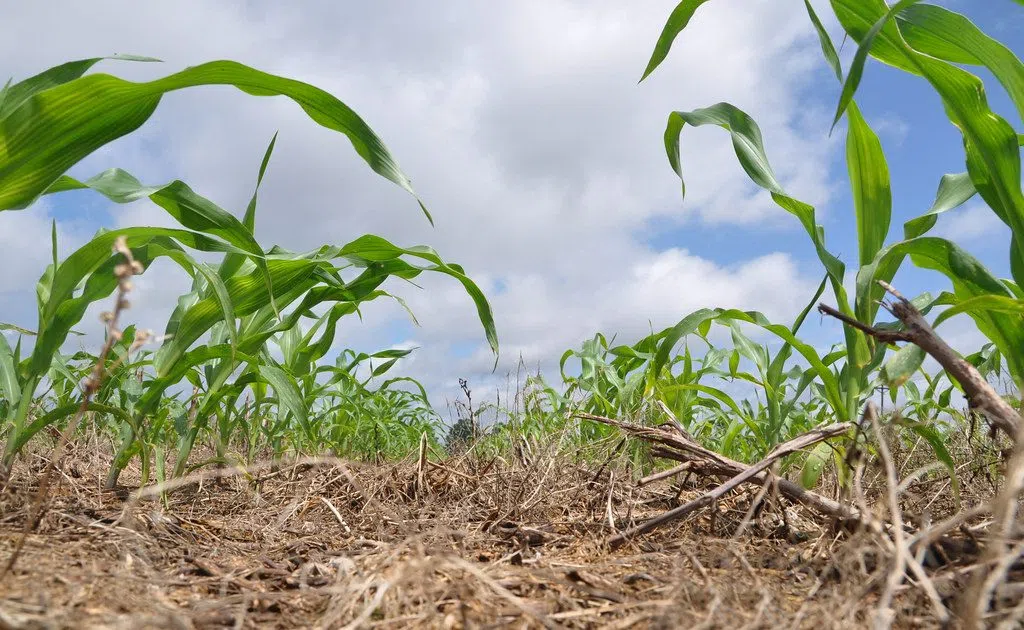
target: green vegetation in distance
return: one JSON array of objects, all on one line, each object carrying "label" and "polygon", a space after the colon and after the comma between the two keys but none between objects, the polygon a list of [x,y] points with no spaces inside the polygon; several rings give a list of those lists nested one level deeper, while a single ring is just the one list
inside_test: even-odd
[{"label": "green vegetation in distance", "polygon": [[[824,350],[802,338],[806,317],[822,299],[869,326],[899,328],[879,315],[880,280],[889,282],[905,263],[936,272],[951,288],[911,300],[937,327],[958,314],[969,315],[988,343],[965,359],[1014,397],[1024,382],[1024,249],[1024,217],[1018,124],[1024,113],[1024,66],[1010,50],[957,12],[913,0],[829,0],[837,22],[858,48],[845,73],[830,34],[808,0],[806,14],[839,90],[833,133],[845,118],[845,156],[858,246],[855,264],[830,252],[815,208],[789,193],[773,172],[764,134],[748,114],[727,102],[670,112],[663,139],[667,159],[686,193],[680,147],[687,127],[714,126],[727,133],[748,177],[800,223],[821,264],[822,281],[793,322],[775,323],[759,312],[705,307],[627,346],[599,332],[560,358],[560,386],[531,374],[515,397],[474,408],[469,405],[447,435],[462,448],[489,412],[495,419],[473,446],[478,453],[529,456],[531,446],[557,435],[561,445],[581,458],[622,438],[613,427],[571,419],[579,411],[659,425],[671,420],[711,450],[741,461],[755,461],[786,440],[827,423],[856,420],[865,402],[883,386],[900,411],[888,419],[903,439],[925,442],[959,488],[945,436],[964,418],[950,402],[960,385],[946,373],[924,370],[925,353],[915,346],[890,347],[846,326],[841,341]],[[162,346],[127,355],[136,333],[130,325],[114,347],[106,380],[88,408],[94,427],[115,445],[108,486],[135,457],[141,462],[144,482],[178,476],[202,465],[251,462],[259,456],[328,451],[365,458],[400,457],[416,451],[424,434],[434,451],[442,447],[442,423],[419,382],[387,375],[409,349],[360,354],[344,349],[333,363],[324,362],[340,323],[367,301],[396,297],[380,288],[388,278],[411,279],[424,272],[442,273],[461,283],[474,303],[490,346],[498,353],[494,321],[486,298],[462,269],[426,247],[401,248],[373,234],[303,253],[261,246],[254,238],[257,193],[273,151],[272,140],[260,168],[251,202],[241,221],[180,181],[150,187],[118,168],[79,182],[65,172],[94,149],[143,125],[166,91],[204,84],[228,84],[257,96],[284,95],[298,103],[317,124],[345,134],[371,169],[412,193],[408,180],[376,134],[342,102],[311,86],[226,61],[212,62],[147,83],[132,83],[107,75],[85,75],[99,58],[65,64],[0,91],[0,210],[24,209],[41,196],[76,189],[92,191],[120,204],[147,198],[170,214],[179,228],[136,227],[103,232],[62,261],[54,258],[37,285],[39,317],[35,330],[3,327],[20,335],[13,347],[0,335],[0,404],[5,444],[2,465],[8,472],[21,451],[48,426],[62,426],[78,406],[78,383],[97,359],[84,352],[65,357],[60,351],[91,303],[109,297],[116,284],[111,244],[124,236],[140,263],[167,256],[192,277],[192,287],[169,317]],[[902,239],[890,241],[893,187],[882,143],[856,104],[857,89],[873,58],[930,84],[964,142],[964,171],[939,176],[933,204],[903,224]],[[1011,230],[1010,279],[996,277],[961,245],[929,234],[938,217],[977,197]],[[813,487],[832,461],[841,482],[847,445],[838,440],[783,459],[781,469]],[[708,7],[709,0],[683,0],[670,14],[640,81],[667,61],[673,43]],[[969,71],[982,67],[1009,96],[1019,117],[1009,122],[989,108],[984,82]],[[640,471],[656,465],[643,445],[629,444],[628,453]],[[197,250],[221,256],[216,266],[195,260]],[[196,444],[206,445],[213,457],[193,462]],[[847,290],[847,263],[856,265],[852,296]],[[711,330],[727,332],[730,343],[713,343]],[[32,353],[21,351],[24,337],[35,336]],[[751,332],[767,335],[775,344],[760,343]]]}]

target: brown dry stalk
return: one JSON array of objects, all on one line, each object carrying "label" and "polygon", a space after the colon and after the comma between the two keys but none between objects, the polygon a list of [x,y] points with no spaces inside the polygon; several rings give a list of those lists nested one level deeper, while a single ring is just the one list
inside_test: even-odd
[{"label": "brown dry stalk", "polygon": [[640,488],[652,483],[690,471],[694,468],[694,462],[688,461],[670,469],[652,474],[639,480],[637,484]]},{"label": "brown dry stalk", "polygon": [[900,485],[888,445],[880,429],[877,410],[873,401],[868,401],[863,417],[869,421],[878,443],[879,453],[882,459],[886,474],[886,484],[893,538],[892,547],[895,557],[876,610],[875,628],[890,628],[895,617],[895,612],[891,607],[891,601],[897,587],[903,582],[907,567],[911,568],[931,602],[937,618],[943,623],[949,622],[949,615],[934,585],[920,564],[911,553],[904,530],[904,522],[898,497]]},{"label": "brown dry stalk", "polygon": [[[88,409],[89,403],[101,386],[106,367],[107,358],[114,345],[122,339],[122,332],[118,326],[121,313],[131,305],[126,298],[132,287],[131,278],[142,273],[144,269],[141,263],[135,260],[124,236],[117,237],[112,250],[124,256],[126,262],[117,265],[113,271],[118,279],[118,287],[113,311],[101,313],[101,319],[106,325],[106,339],[89,376],[82,384],[83,392],[81,403],[70,423],[60,435],[42,475],[26,524],[9,558],[0,574],[0,582],[13,569],[21,553],[28,536],[37,528],[42,518],[54,470],[63,456],[63,452]],[[139,330],[131,347],[112,367],[113,368],[149,340],[151,333]]]},{"label": "brown dry stalk", "polygon": [[[667,523],[680,519],[693,512],[712,503],[743,483],[749,482],[771,466],[776,460],[824,440],[842,435],[854,426],[850,423],[837,423],[813,430],[777,446],[763,459],[756,465],[744,468],[725,483],[706,493],[696,499],[662,514],[628,530],[614,536],[607,541],[612,548],[620,546],[632,537],[649,531]],[[759,481],[763,485],[766,481],[763,475]]]},{"label": "brown dry stalk", "polygon": [[[658,456],[683,462],[693,462],[692,470],[701,474],[728,477],[734,477],[747,471],[750,467],[708,449],[674,432],[622,422],[601,416],[579,412],[573,416],[614,426],[637,438],[664,446],[653,449]],[[805,489],[799,484],[780,477],[777,481],[779,492],[788,499],[806,506],[821,514],[841,521],[859,523],[863,521],[859,510]],[[768,473],[759,472],[744,481],[764,485]]]},{"label": "brown dry stalk", "polygon": [[1012,539],[1011,533],[1018,516],[1018,498],[1024,485],[1024,449],[1019,436],[1006,470],[1002,490],[991,500],[993,519],[992,533],[980,568],[973,576],[970,584],[964,595],[964,601],[967,606],[966,627],[981,627],[983,619],[996,588],[1005,579],[1008,569],[1020,552],[1008,553],[1007,542]]},{"label": "brown dry stalk", "polygon": [[878,281],[895,299],[892,303],[882,305],[906,327],[903,331],[880,330],[863,323],[825,304],[819,304],[819,311],[867,334],[884,343],[907,342],[915,344],[936,360],[962,387],[966,398],[971,408],[984,414],[993,425],[1019,442],[1021,429],[1024,424],[1019,413],[1010,406],[981,375],[976,368],[961,357],[943,339],[938,336],[917,308],[886,282]]},{"label": "brown dry stalk", "polygon": [[[901,341],[915,344],[938,362],[962,387],[970,408],[983,414],[994,427],[1008,434],[1014,441],[1014,451],[1009,465],[1003,490],[994,500],[992,509],[996,522],[1002,530],[991,537],[982,570],[976,572],[967,593],[967,626],[972,627],[979,625],[996,585],[1004,576],[1000,559],[1005,559],[1006,553],[1004,541],[1016,514],[1016,499],[1024,483],[1024,421],[1016,410],[1006,402],[973,366],[957,354],[943,339],[938,336],[918,309],[886,282],[878,282],[895,300],[883,306],[905,326],[903,331],[878,330],[821,303],[818,310],[885,343]],[[915,541],[923,545],[966,518],[966,513],[962,513],[944,523],[918,534]],[[901,540],[896,539],[898,555],[909,550],[909,544],[905,550]]]},{"label": "brown dry stalk", "polygon": [[448,563],[474,576],[493,591],[527,616],[550,630],[554,630],[563,626],[554,622],[541,612],[527,603],[493,579],[477,567],[458,557],[448,557]]}]

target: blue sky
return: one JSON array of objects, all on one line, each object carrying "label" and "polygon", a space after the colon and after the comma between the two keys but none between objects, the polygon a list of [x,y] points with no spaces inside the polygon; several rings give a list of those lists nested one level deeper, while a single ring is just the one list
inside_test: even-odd
[{"label": "blue sky", "polygon": [[[519,357],[556,375],[559,355],[600,330],[627,343],[704,305],[755,308],[785,322],[803,306],[820,280],[820,265],[796,220],[759,199],[734,158],[726,132],[712,128],[684,131],[685,203],[660,141],[667,113],[729,100],[752,114],[762,127],[774,168],[793,195],[817,204],[829,248],[852,268],[857,245],[843,158],[844,125],[827,135],[839,90],[799,2],[707,3],[659,70],[640,86],[636,82],[673,1],[647,0],[633,4],[537,0],[497,3],[489,10],[470,2],[455,2],[442,9],[404,8],[400,18],[387,1],[345,11],[325,1],[298,9],[271,3],[183,1],[158,12],[116,0],[105,0],[86,12],[69,1],[61,12],[20,6],[0,32],[16,79],[69,59],[126,51],[160,57],[166,64],[106,64],[100,69],[130,78],[154,77],[208,59],[229,58],[312,83],[336,94],[363,115],[391,148],[438,220],[431,230],[408,196],[368,171],[345,140],[319,128],[283,99],[252,99],[220,87],[170,95],[143,129],[79,163],[72,173],[84,178],[110,166],[122,166],[149,184],[179,178],[240,216],[266,143],[275,130],[282,132],[264,187],[256,230],[261,242],[299,250],[375,232],[400,244],[427,243],[466,268],[492,299],[503,349],[497,373],[468,299],[454,283],[424,277],[424,292],[400,289],[423,325],[415,328],[396,305],[370,304],[364,323],[346,323],[337,344],[371,352],[396,343],[421,347],[400,369],[423,379],[436,399],[457,394],[459,376],[488,388],[500,386]],[[858,103],[885,147],[895,194],[890,243],[901,236],[903,222],[929,208],[940,175],[964,170],[959,133],[946,119],[939,101],[925,82],[872,61],[857,94]],[[100,227],[168,222],[150,203],[114,206],[87,193],[72,193],[8,217],[0,255],[14,275],[37,278],[48,258],[49,217],[59,220],[64,248],[80,243]],[[965,247],[998,274],[1007,275],[1008,232],[989,220],[977,200],[941,218],[934,234],[958,233]],[[187,277],[163,263],[141,278],[133,314],[141,327],[161,329]],[[1019,54],[1024,41],[1020,7],[1010,0],[941,2],[963,12]],[[0,284],[0,320],[33,327],[32,282],[9,279]],[[895,280],[906,294],[947,289],[945,278],[907,266]],[[837,326],[814,317],[804,329],[809,339],[824,347],[839,339]],[[1019,121],[1000,85],[985,76],[990,103],[1016,125]],[[964,349],[981,342],[968,326],[954,321],[947,325]],[[28,41],[25,26],[55,15],[53,29]],[[828,3],[814,2],[824,18]],[[838,43],[837,25],[826,20]]]},{"label": "blue sky", "polygon": [[[881,138],[888,162],[893,193],[893,212],[888,243],[901,239],[903,222],[923,213],[931,205],[941,174],[966,171],[960,133],[946,118],[939,98],[926,81],[873,60],[869,62],[855,99],[862,111]],[[723,263],[735,263],[754,255],[782,249],[797,253],[802,264],[813,265],[817,260],[806,234],[796,229],[765,231],[756,226],[741,226],[724,229],[714,225],[673,225],[672,219],[661,219],[641,232],[652,247],[665,248],[682,244],[695,253]],[[856,233],[852,200],[847,186],[845,156],[840,149],[831,155],[830,174],[838,192],[824,208],[828,248],[846,261],[851,273],[855,273]],[[1024,43],[1024,28],[1011,28],[1006,14],[1023,13],[1008,0],[985,2],[936,2],[953,10],[964,11],[981,29],[995,36],[1019,56]],[[1009,273],[1008,261],[1009,231],[997,229],[982,242],[967,242],[964,246],[994,272],[1006,277]],[[823,59],[814,72],[816,80],[803,94],[807,104],[834,110],[841,90]],[[1017,115],[1005,91],[985,69],[970,69],[985,80],[988,99],[994,110],[1013,124]],[[907,287],[925,290],[942,285],[943,278],[908,267],[898,277]],[[842,142],[845,138],[845,122],[841,121],[833,133]],[[942,216],[936,230],[948,225],[957,213]],[[848,41],[842,54],[847,65],[854,46]],[[814,130],[824,139],[828,133],[827,122]],[[772,159],[771,137],[766,138],[767,152]],[[1022,26],[1021,15],[1016,15],[1012,22]],[[981,205],[976,197],[966,207]],[[727,143],[729,138],[723,131],[721,141]],[[667,177],[673,175],[666,164]]]}]

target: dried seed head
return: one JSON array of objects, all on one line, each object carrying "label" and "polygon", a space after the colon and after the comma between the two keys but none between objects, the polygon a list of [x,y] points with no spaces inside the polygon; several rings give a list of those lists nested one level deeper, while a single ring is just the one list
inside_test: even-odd
[{"label": "dried seed head", "polygon": [[144,265],[140,262],[132,259],[131,264],[132,270],[135,275],[139,275],[143,273],[144,269]]},{"label": "dried seed head", "polygon": [[113,313],[109,312],[102,312],[99,317],[102,323],[110,323],[113,319]]}]

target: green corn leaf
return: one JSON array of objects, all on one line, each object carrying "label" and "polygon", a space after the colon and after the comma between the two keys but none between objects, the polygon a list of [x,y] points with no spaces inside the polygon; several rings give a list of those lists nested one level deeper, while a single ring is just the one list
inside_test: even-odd
[{"label": "green corn leaf", "polygon": [[[40,309],[37,340],[32,352],[31,371],[38,376],[44,374],[51,363],[53,354],[63,343],[72,327],[80,322],[91,303],[111,295],[117,284],[114,268],[120,261],[120,256],[111,256],[111,248],[117,237],[124,236],[136,259],[146,267],[156,258],[166,255],[190,271],[194,262],[185,253],[182,246],[202,251],[240,251],[230,245],[204,235],[183,230],[166,228],[136,227],[103,232],[70,255],[57,269],[53,275],[52,286],[45,304]],[[218,303],[214,300],[219,317],[223,319],[223,313]],[[78,294],[73,293],[81,284],[83,290]]]},{"label": "green corn leaf", "polygon": [[[303,376],[319,359],[323,357],[330,348],[335,338],[338,319],[355,311],[356,306],[351,303],[340,303],[333,306],[320,318],[303,339],[296,353],[294,373],[298,376]],[[319,339],[313,341],[313,335],[321,326],[325,329]]]},{"label": "green corn leaf", "polygon": [[0,111],[5,111],[6,106],[7,98],[9,94],[13,79],[9,78],[4,85],[4,86],[0,91]]},{"label": "green corn leaf", "polygon": [[773,324],[762,314],[755,311],[741,311],[733,309],[701,309],[683,318],[679,323],[663,332],[662,337],[655,360],[657,365],[664,365],[675,345],[683,338],[695,330],[699,322],[711,319],[726,323],[732,321],[749,323],[760,327],[778,337],[791,346],[806,359],[820,379],[825,397],[838,415],[846,416],[844,400],[836,377],[823,361],[814,348],[800,340],[785,326]]},{"label": "green corn leaf", "polygon": [[890,225],[892,198],[887,163],[879,139],[864,119],[855,103],[851,102],[847,110],[849,125],[846,150],[848,172],[850,180],[857,225],[860,265],[869,264],[884,244]]},{"label": "green corn leaf", "polygon": [[[198,338],[219,321],[224,319],[216,297],[210,296],[199,300],[182,313],[171,338],[167,340],[158,352],[154,364],[159,376],[167,375],[174,364]],[[276,260],[267,261],[274,293],[273,297],[279,306],[284,307],[297,299],[314,285],[313,270],[318,263],[306,260]],[[266,285],[261,277],[250,274],[238,274],[224,281],[228,299],[233,306],[235,317],[243,317],[253,313],[270,303]]]},{"label": "green corn leaf", "polygon": [[822,52],[838,80],[842,83],[843,75],[839,58],[833,43],[827,32],[822,24],[809,0],[804,0],[806,10],[811,21],[818,35]]},{"label": "green corn leaf", "polygon": [[[432,249],[425,247],[400,248],[377,236],[366,235],[329,254],[366,268],[365,272],[342,288],[332,287],[314,287],[320,278],[315,272],[325,266],[323,262],[302,258],[271,258],[267,260],[277,303],[286,306],[309,291],[296,310],[296,317],[322,301],[349,301],[354,303],[384,295],[374,290],[391,275],[410,280],[424,271],[443,273],[458,279],[477,306],[478,314],[492,348],[497,355],[497,338],[490,306],[477,285],[467,277],[458,265],[446,263]],[[208,297],[199,301],[182,314],[173,338],[169,340],[159,352],[155,364],[160,374],[164,374],[192,343],[219,321],[216,300]],[[243,317],[256,312],[268,303],[266,288],[259,279],[249,274],[239,273],[224,282],[236,316]],[[415,267],[401,260],[401,256],[410,256],[426,260],[435,264],[425,267]],[[239,345],[245,351],[251,351],[243,340]]]},{"label": "green corn leaf", "polygon": [[51,262],[55,268],[58,264],[58,244],[56,223],[56,219],[51,219]]},{"label": "green corn leaf", "polygon": [[701,338],[706,338],[709,333],[712,322],[710,320],[702,322],[699,326],[698,324],[697,333]]},{"label": "green corn leaf", "polygon": [[385,373],[392,368],[399,359],[390,359],[373,368],[371,373],[373,378],[381,375]]},{"label": "green corn leaf", "polygon": [[755,343],[742,333],[738,325],[733,321],[729,321],[728,325],[730,329],[733,343],[737,350],[744,356],[753,361],[759,370],[763,373],[768,368],[768,360],[767,351],[761,346]]},{"label": "green corn leaf", "polygon": [[130,55],[116,55],[108,57],[94,58],[68,62],[49,69],[13,85],[9,81],[4,90],[3,100],[0,104],[0,120],[5,119],[28,99],[45,90],[65,84],[81,77],[100,61],[107,60],[115,60],[145,62],[161,62],[157,59]]},{"label": "green corn leaf", "polygon": [[899,30],[910,47],[923,54],[957,64],[984,66],[1004,87],[1015,105],[1019,115],[1024,120],[1024,66],[1011,50],[979,29],[972,21],[963,15],[934,4],[917,4],[906,8],[896,15]]},{"label": "green corn leaf", "polygon": [[[889,7],[884,0],[830,0],[830,4],[837,19],[847,34],[856,42],[862,42],[866,35],[883,15],[888,11]],[[871,55],[882,62],[912,73],[912,67],[907,61],[901,50],[892,42],[893,37],[898,35],[896,24],[886,20],[880,34],[871,45]]]},{"label": "green corn leaf", "polygon": [[258,368],[261,376],[273,387],[282,406],[297,420],[309,439],[313,439],[313,432],[309,422],[307,407],[295,378],[277,366],[268,364],[260,364]]},{"label": "green corn leaf", "polygon": [[[959,301],[942,312],[931,325],[935,328],[948,319],[958,314],[969,313],[994,312],[1024,318],[1024,304],[1024,300],[1012,298],[1002,295],[981,295],[964,300]],[[1024,319],[1019,323],[1024,326]]]},{"label": "green corn leaf", "polygon": [[183,182],[177,180],[162,186],[144,186],[132,175],[120,169],[110,169],[83,182],[63,175],[48,192],[89,188],[118,203],[129,203],[146,197],[166,211],[185,228],[218,237],[244,251],[256,265],[269,289],[271,280],[262,249],[250,230],[235,217],[212,202],[197,194]]},{"label": "green corn leaf", "polygon": [[903,421],[902,424],[924,439],[931,447],[936,457],[947,469],[950,475],[954,504],[958,511],[960,508],[960,500],[959,481],[954,460],[946,447],[946,439],[934,426],[918,422],[911,422]]},{"label": "green corn leaf", "polygon": [[[792,347],[788,344],[784,344],[772,361],[767,372],[767,380],[775,386],[781,385],[783,377],[783,371],[785,364],[791,355]],[[826,274],[819,286],[810,300],[797,317],[790,329],[793,335],[797,335],[807,316],[817,303],[826,288],[828,281],[828,275]]]},{"label": "green corn leaf", "polygon": [[[858,294],[864,295],[875,281],[877,269],[885,266],[887,259],[891,257],[909,255],[917,267],[941,272],[952,282],[956,299],[961,302],[982,296],[998,296],[1012,300],[1015,296],[1006,285],[988,271],[979,261],[950,241],[935,237],[920,237],[893,244],[882,250],[872,263],[863,267],[857,275]],[[1024,327],[1019,313],[1008,313],[995,309],[972,309],[967,311],[979,329],[1007,358],[1011,373],[1018,383],[1024,382],[1024,359],[1017,349],[1024,347]]]},{"label": "green corn leaf", "polygon": [[896,389],[902,386],[922,365],[926,357],[925,351],[915,344],[907,344],[892,355],[886,363],[884,369],[884,375],[890,388]]},{"label": "green corn leaf", "polygon": [[140,416],[148,413],[153,413],[168,388],[180,382],[198,366],[211,361],[224,360],[243,362],[253,364],[258,363],[257,357],[245,354],[234,349],[227,344],[213,346],[200,346],[189,351],[175,363],[168,373],[149,382],[143,395],[136,406],[136,415]]},{"label": "green corn leaf", "polygon": [[[5,331],[11,331],[19,333],[24,335],[35,336],[36,332],[13,324],[5,323],[0,323],[0,332]],[[79,334],[84,334],[82,333],[76,333]]]},{"label": "green corn leaf", "polygon": [[[27,426],[7,443],[7,452],[16,453],[20,451],[30,439],[47,426],[70,417],[82,407],[82,402],[78,401],[55,408],[37,417]],[[90,402],[85,405],[86,411],[111,415],[126,423],[131,423],[131,418],[126,411],[121,408],[94,402]]]},{"label": "green corn leaf", "polygon": [[668,365],[670,353],[680,340],[694,332],[700,324],[707,320],[715,317],[716,313],[711,309],[701,309],[685,317],[674,326],[664,332],[655,357],[653,371],[658,375],[664,366]]},{"label": "green corn leaf", "polygon": [[687,25],[698,8],[709,0],[681,0],[670,15],[656,43],[655,48],[641,79],[641,82],[654,71],[667,56],[675,39]]},{"label": "green corn leaf", "polygon": [[[847,77],[843,85],[842,91],[832,125],[833,130],[847,108],[853,101],[853,97],[860,82],[868,55],[875,43],[875,39],[886,29],[891,33],[890,37],[883,37],[883,45],[889,45],[889,40],[900,37],[891,18],[898,12],[921,0],[900,0],[881,16],[874,23],[858,40],[860,44],[851,63]],[[850,0],[844,0],[840,2],[833,1],[834,8],[838,4],[848,4]],[[837,8],[837,14],[841,13]]]},{"label": "green corn leaf", "polygon": [[0,333],[0,397],[8,401],[12,409],[16,407],[19,401],[22,387],[19,380],[14,353],[7,341],[6,336]]},{"label": "green corn leaf", "polygon": [[[254,236],[255,230],[255,215],[259,189],[262,182],[276,143],[277,135],[276,131],[266,150],[260,166],[255,187],[244,216],[242,224],[249,233]],[[225,257],[220,266],[218,272],[221,278],[229,278],[237,271],[244,261],[244,257],[229,254]]]},{"label": "green corn leaf", "polygon": [[801,485],[807,489],[811,489],[816,486],[825,466],[834,452],[833,447],[826,442],[822,442],[815,446],[807,456],[804,462],[800,478]]},{"label": "green corn leaf", "polygon": [[297,321],[281,333],[277,339],[277,343],[282,352],[284,365],[295,374],[299,374],[293,370],[297,352],[303,336],[301,325]]},{"label": "green corn leaf", "polygon": [[[893,17],[917,0],[903,0],[885,11],[873,0],[832,0],[838,16],[846,29],[860,44],[837,110],[836,121],[851,99],[869,50],[873,56],[926,79],[941,97],[947,117],[961,132],[967,157],[967,170],[977,191],[999,218],[1010,227],[1016,239],[1024,238],[1024,195],[1021,190],[1021,166],[1018,135],[1006,120],[994,113],[988,105],[982,80],[968,72],[937,57],[917,51],[904,39]],[[1024,95],[1019,86],[1024,85],[1019,60],[979,31],[961,28],[960,43],[968,42],[978,61],[1001,76],[1018,105],[1024,102]],[[1024,251],[1015,247],[1011,249],[1011,266],[1018,284],[1024,283]],[[929,13],[926,8],[924,16],[933,24],[946,22],[946,31],[953,29],[958,20],[949,13]],[[860,19],[873,21],[872,27],[865,32],[843,21],[844,13],[847,18],[855,11]],[[938,54],[948,53],[957,45],[944,45]],[[932,29],[930,37],[939,32]],[[936,48],[933,36],[931,46]]]},{"label": "green corn leaf", "polygon": [[[72,166],[102,146],[137,129],[150,118],[165,93],[191,87],[209,85],[232,85],[251,96],[286,96],[295,102],[319,125],[346,135],[361,158],[376,172],[416,196],[408,179],[379,137],[353,110],[329,93],[302,82],[265,73],[234,61],[221,60],[201,64],[150,82],[134,83],[104,73],[80,76],[37,91],[19,103],[9,95],[19,86],[10,86],[4,106],[8,108],[0,134],[0,209],[24,209]],[[415,197],[428,220],[432,220],[423,203]],[[77,63],[84,66],[96,60],[84,60]]]},{"label": "green corn leaf", "polygon": [[968,173],[942,175],[933,204],[924,214],[909,221],[904,224],[904,238],[908,240],[924,235],[935,225],[939,214],[958,207],[964,204],[976,194],[976,190]]},{"label": "green corn leaf", "polygon": [[719,389],[698,383],[681,383],[664,387],[666,392],[679,391],[697,391],[705,394],[724,404],[732,411],[736,418],[741,419],[751,430],[758,439],[763,441],[764,437],[761,429],[751,418],[750,414],[742,410],[739,405],[733,398],[723,391]]},{"label": "green corn leaf", "polygon": [[[775,175],[767,157],[759,127],[749,115],[728,103],[719,103],[710,107],[687,112],[674,112],[670,114],[664,137],[665,147],[670,164],[680,179],[683,193],[685,197],[685,182],[682,175],[679,150],[681,133],[686,124],[693,126],[713,125],[721,127],[730,133],[736,155],[743,169],[754,183],[770,192],[775,203],[798,219],[811,239],[819,259],[827,272],[840,311],[853,317],[843,280],[846,271],[843,263],[826,249],[824,239],[824,230],[816,221],[814,208],[786,194]],[[846,327],[844,331],[850,353],[858,367],[866,365],[870,358],[869,344],[863,333]]]},{"label": "green corn leaf", "polygon": [[746,312],[735,310],[720,311],[719,319],[731,319],[754,324],[775,335],[792,346],[794,350],[801,354],[818,374],[825,392],[827,399],[838,415],[845,416],[845,407],[838,382],[819,356],[813,347],[801,341],[785,326],[770,323],[762,314],[752,311]]},{"label": "green corn leaf", "polygon": [[480,322],[483,326],[488,343],[497,360],[499,348],[496,330],[490,305],[477,285],[466,276],[461,266],[443,261],[434,249],[424,246],[417,246],[410,248],[400,248],[375,235],[365,235],[342,248],[338,255],[352,260],[381,262],[394,260],[405,255],[419,258],[434,264],[424,269],[446,274],[459,281],[475,304]]}]

